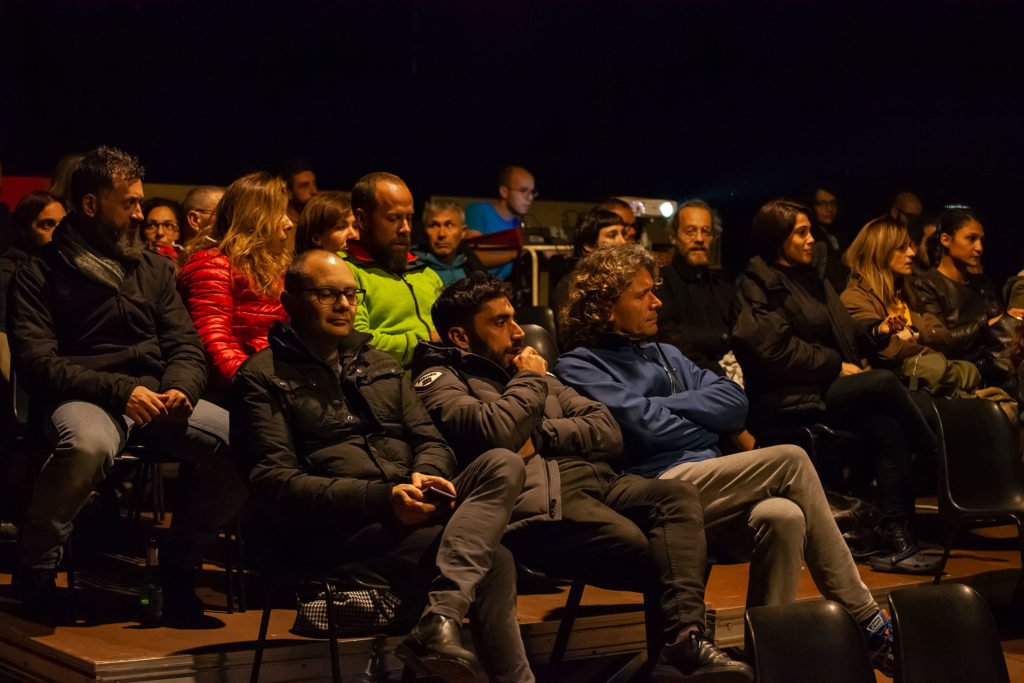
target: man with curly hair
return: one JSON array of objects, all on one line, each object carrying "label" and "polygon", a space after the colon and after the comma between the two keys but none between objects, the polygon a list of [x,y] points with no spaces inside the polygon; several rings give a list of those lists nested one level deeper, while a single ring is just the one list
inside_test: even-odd
[{"label": "man with curly hair", "polygon": [[795,445],[781,445],[723,456],[718,437],[741,430],[749,407],[743,391],[735,382],[698,367],[673,346],[651,341],[658,331],[657,264],[649,252],[637,245],[595,251],[577,264],[563,321],[567,351],[559,358],[554,372],[565,383],[609,408],[623,431],[625,470],[652,478],[679,479],[693,483],[701,494],[709,545],[732,556],[751,560],[747,606],[793,602],[802,565],[806,564],[818,588],[828,598],[844,605],[864,628],[876,668],[892,675],[891,637],[887,618],[870,594],[835,523],[816,472],[805,452]]}]

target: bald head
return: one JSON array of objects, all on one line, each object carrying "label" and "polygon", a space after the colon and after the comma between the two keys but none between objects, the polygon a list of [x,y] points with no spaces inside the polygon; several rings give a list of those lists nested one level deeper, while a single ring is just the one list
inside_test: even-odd
[{"label": "bald head", "polygon": [[329,251],[314,249],[297,255],[285,275],[285,289],[280,299],[291,320],[291,326],[309,350],[322,359],[330,358],[337,350],[338,343],[352,331],[354,318],[358,303],[361,299],[353,273],[345,261]]},{"label": "bald head", "polygon": [[921,214],[923,209],[921,201],[913,192],[901,192],[894,197],[890,210],[890,216],[905,228]]},{"label": "bald head", "polygon": [[499,195],[507,208],[512,214],[520,216],[524,215],[528,212],[536,194],[535,182],[531,173],[524,168],[517,166],[509,166],[504,169],[500,175]]}]

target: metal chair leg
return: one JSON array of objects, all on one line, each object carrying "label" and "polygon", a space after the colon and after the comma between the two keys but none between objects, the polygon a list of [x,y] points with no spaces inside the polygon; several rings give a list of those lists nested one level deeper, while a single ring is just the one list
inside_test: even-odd
[{"label": "metal chair leg", "polygon": [[1021,572],[1013,596],[1013,605],[1019,605],[1024,597],[1024,520],[1019,516],[1015,516],[1014,518],[1018,528],[1018,540],[1021,558]]},{"label": "metal chair leg", "polygon": [[[958,527],[954,525],[948,533],[942,556],[932,583],[936,585],[940,583],[947,562],[951,552],[952,547]],[[1022,559],[1024,559],[1024,548],[1022,548]],[[1022,542],[1024,542],[1024,536],[1022,536]]]},{"label": "metal chair leg", "polygon": [[569,640],[579,608],[586,583],[583,579],[575,579],[571,585],[565,606],[563,616],[559,625],[549,662],[551,664],[558,664],[563,661]]},{"label": "metal chair leg", "polygon": [[263,652],[267,635],[272,607],[273,584],[268,576],[263,611],[261,618],[259,633],[257,642],[253,657],[253,663],[250,678],[250,683],[258,683],[259,674],[261,666]]},{"label": "metal chair leg", "polygon": [[333,683],[341,683],[340,663],[339,658],[337,633],[333,608],[334,603],[333,594],[333,590],[328,580],[323,581],[326,602],[326,606],[329,634],[329,646],[331,662],[332,680]]},{"label": "metal chair leg", "polygon": [[226,582],[226,610],[228,614],[234,613],[235,601],[235,569],[233,559],[233,543],[231,530],[227,529],[224,533],[225,543],[225,553],[224,566]]},{"label": "metal chair leg", "polygon": [[247,608],[246,593],[245,550],[244,538],[242,534],[242,527],[240,517],[236,516],[235,523],[235,546],[237,550],[237,557],[236,568],[238,579],[238,601],[239,612],[245,613]]}]

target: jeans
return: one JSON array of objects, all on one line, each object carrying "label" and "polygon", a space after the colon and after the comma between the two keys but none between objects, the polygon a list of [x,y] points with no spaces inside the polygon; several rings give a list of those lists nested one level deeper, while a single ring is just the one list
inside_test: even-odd
[{"label": "jeans", "polygon": [[95,404],[82,401],[65,401],[55,409],[46,427],[53,450],[38,476],[19,534],[20,563],[25,567],[56,568],[61,558],[62,547],[71,535],[74,520],[100,482],[104,480],[116,457],[128,446],[143,444],[182,461],[181,475],[184,497],[174,511],[171,535],[162,550],[162,563],[189,570],[197,568],[204,552],[212,545],[221,529],[235,516],[246,498],[246,487],[232,460],[228,446],[228,415],[226,410],[200,399],[187,423],[159,422],[140,426],[123,416],[117,417]]},{"label": "jeans", "polygon": [[835,522],[815,469],[804,451],[794,445],[779,445],[675,466],[659,475],[663,479],[679,479],[693,483],[700,493],[709,545],[723,548],[737,558],[749,558],[751,564],[746,606],[787,604],[795,599],[801,566],[805,562],[817,587],[824,596],[845,606],[859,622],[868,621],[879,609],[861,578],[847,546]]}]

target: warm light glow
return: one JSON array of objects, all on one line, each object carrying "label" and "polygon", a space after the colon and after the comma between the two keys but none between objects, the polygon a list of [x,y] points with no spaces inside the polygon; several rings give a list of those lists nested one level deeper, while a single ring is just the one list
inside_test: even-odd
[{"label": "warm light glow", "polygon": [[673,202],[665,201],[660,204],[659,209],[661,213],[665,218],[669,218],[673,215],[674,209]]}]

